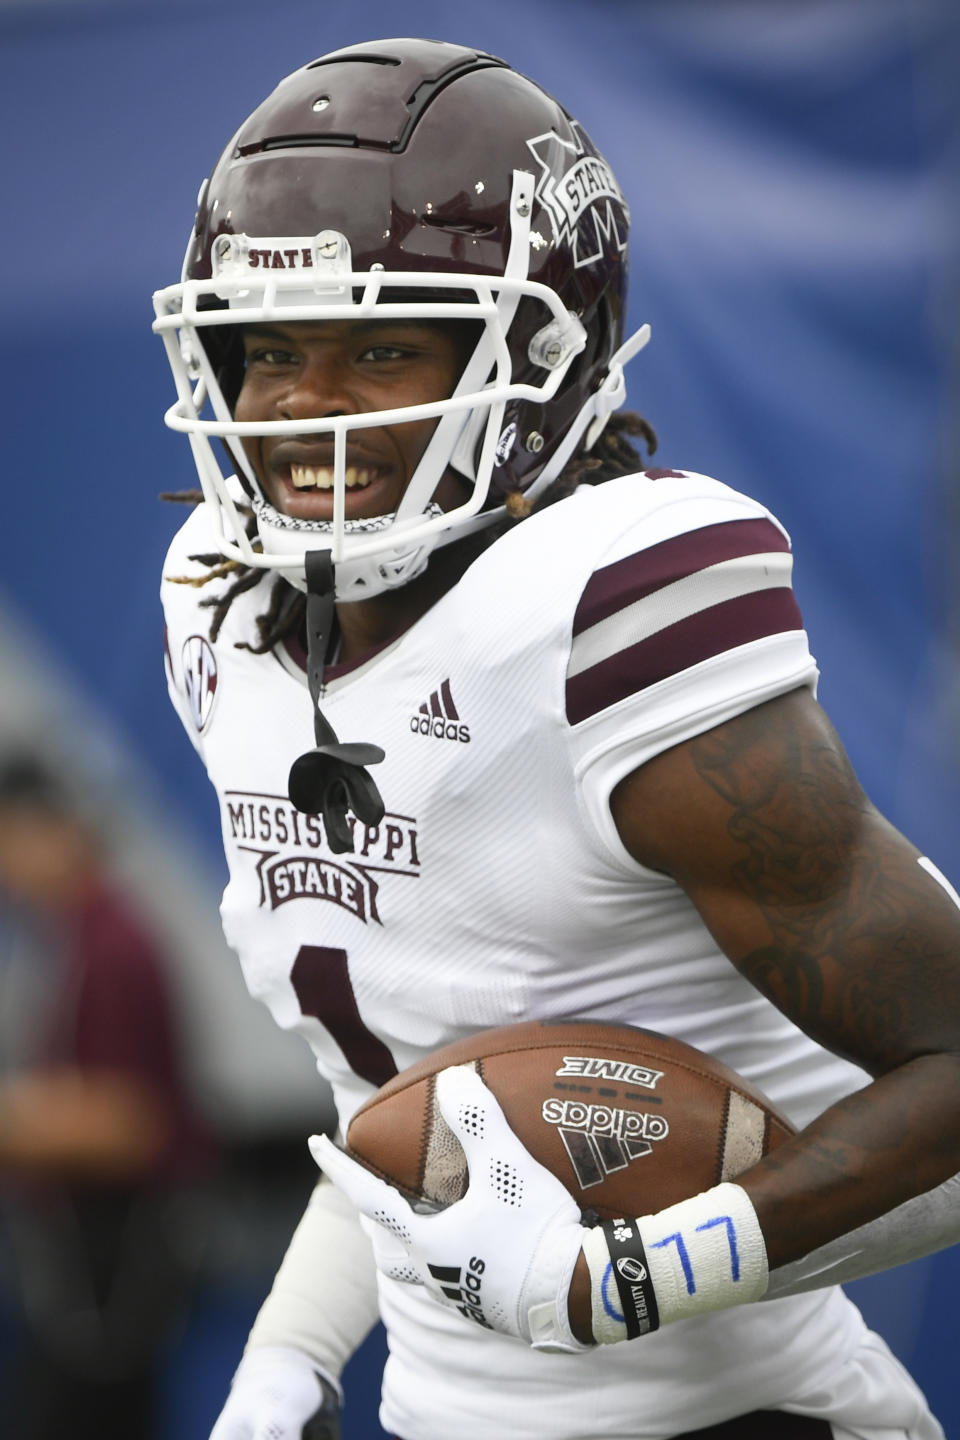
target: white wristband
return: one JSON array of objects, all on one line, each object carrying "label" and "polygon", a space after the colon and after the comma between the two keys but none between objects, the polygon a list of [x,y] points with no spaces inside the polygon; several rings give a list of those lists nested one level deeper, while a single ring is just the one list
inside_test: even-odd
[{"label": "white wristband", "polygon": [[592,1329],[596,1343],[610,1343],[644,1334],[676,1320],[760,1299],[768,1286],[768,1271],[764,1239],[751,1201],[741,1186],[728,1182],[650,1216],[609,1221],[588,1231],[582,1246],[591,1276]]}]

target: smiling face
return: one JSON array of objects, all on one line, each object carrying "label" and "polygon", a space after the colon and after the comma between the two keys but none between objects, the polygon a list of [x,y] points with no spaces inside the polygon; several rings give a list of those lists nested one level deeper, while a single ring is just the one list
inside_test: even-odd
[{"label": "smiling face", "polygon": [[[246,367],[234,413],[237,421],[262,421],[323,419],[433,402],[451,396],[476,338],[476,326],[447,322],[349,320],[317,322],[277,322],[247,327],[244,332]],[[345,518],[349,521],[394,513],[438,422],[432,419],[353,430],[347,434]],[[278,511],[302,520],[329,521],[333,516],[334,438],[332,434],[245,437],[244,449],[267,498]],[[441,481],[435,497],[445,510],[464,500],[463,484],[449,471]]]}]

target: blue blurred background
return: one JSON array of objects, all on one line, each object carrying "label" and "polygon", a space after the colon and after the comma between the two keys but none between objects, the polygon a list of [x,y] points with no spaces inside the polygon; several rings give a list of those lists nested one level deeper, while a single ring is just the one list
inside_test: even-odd
[{"label": "blue blurred background", "polygon": [[[28,737],[60,766],[83,775],[107,813],[128,878],[171,938],[197,1093],[223,1140],[230,1177],[203,1286],[169,1357],[164,1420],[171,1440],[205,1440],[257,1301],[311,1180],[301,1136],[329,1121],[329,1107],[299,1041],[282,1038],[247,998],[217,932],[216,902],[223,875],[213,795],[164,695],[157,585],[163,553],[180,516],[156,496],[194,481],[187,445],[161,425],[173,392],[160,343],[150,334],[150,291],[177,278],[199,185],[237,123],[286,72],[331,48],[400,31],[491,49],[543,84],[577,115],[611,162],[633,207],[631,320],[652,323],[654,339],[629,374],[630,398],[660,432],[659,463],[706,471],[764,500],[793,534],[797,590],[823,674],[820,693],[873,800],[957,882],[960,877],[960,599],[957,401],[960,268],[960,9],[953,0],[508,0],[457,8],[441,0],[412,0],[401,10],[380,0],[101,0],[0,0],[0,107],[4,140],[1,355],[4,409],[3,557],[0,572],[0,744]],[[955,1307],[960,1255],[955,1251],[855,1287],[856,1299],[925,1388],[949,1435],[960,1435]],[[347,1372],[347,1436],[377,1437],[375,1377],[383,1341],[376,1335]]]}]

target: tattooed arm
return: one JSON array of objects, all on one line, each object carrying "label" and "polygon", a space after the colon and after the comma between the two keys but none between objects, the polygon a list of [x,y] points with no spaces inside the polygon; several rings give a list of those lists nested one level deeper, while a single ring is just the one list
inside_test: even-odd
[{"label": "tattooed arm", "polygon": [[812,1038],[869,1071],[874,1083],[830,1108],[801,1133],[738,1179],[753,1201],[764,1235],[770,1267],[782,1266],[960,1172],[960,908],[918,862],[919,854],[871,805],[860,788],[840,743],[823,712],[805,691],[795,691],[660,756],[619,783],[610,804],[621,838],[635,859],[678,880],[733,965]]}]

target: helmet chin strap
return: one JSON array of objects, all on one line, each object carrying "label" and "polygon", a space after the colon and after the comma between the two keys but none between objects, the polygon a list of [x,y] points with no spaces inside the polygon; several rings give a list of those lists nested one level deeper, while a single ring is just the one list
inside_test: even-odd
[{"label": "helmet chin strap", "polygon": [[315,747],[302,755],[292,764],[287,788],[291,802],[302,812],[322,815],[327,841],[333,853],[353,852],[354,839],[347,815],[351,809],[358,820],[369,826],[378,824],[386,811],[382,797],[366,766],[381,762],[386,754],[379,746],[363,743],[341,743],[320,709],[325,663],[335,615],[335,588],[334,571],[330,550],[311,550],[304,555],[307,590],[306,615],[308,685],[313,707]]}]

